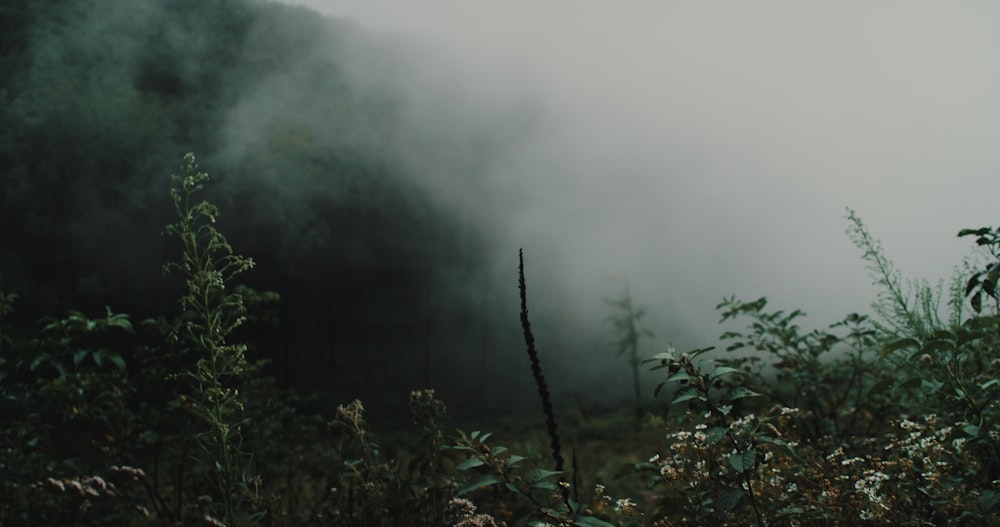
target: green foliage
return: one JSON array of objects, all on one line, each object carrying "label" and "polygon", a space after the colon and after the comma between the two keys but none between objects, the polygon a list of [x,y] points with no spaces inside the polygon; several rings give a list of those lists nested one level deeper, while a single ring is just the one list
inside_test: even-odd
[{"label": "green foliage", "polygon": [[[164,268],[185,278],[180,316],[150,318],[139,323],[109,308],[94,316],[77,309],[30,324],[18,318],[19,295],[0,290],[0,486],[0,522],[4,525],[364,525],[490,526],[509,525],[639,526],[750,525],[1000,525],[1000,314],[996,313],[1000,230],[989,228],[962,230],[990,260],[963,277],[946,324],[937,313],[937,295],[924,283],[905,282],[852,212],[850,233],[882,290],[873,316],[852,313],[823,330],[804,331],[802,311],[770,310],[766,298],[746,302],[730,296],[718,305],[722,322],[746,322],[744,329],[723,332],[724,352],[708,347],[679,353],[672,347],[644,362],[665,375],[653,394],[670,394],[668,414],[648,417],[645,429],[625,432],[619,419],[601,437],[603,456],[628,460],[610,489],[579,465],[575,449],[571,472],[544,467],[546,431],[516,433],[507,438],[480,431],[445,433],[446,408],[431,389],[410,392],[414,432],[378,437],[371,431],[360,399],[337,407],[332,420],[315,411],[318,399],[281,389],[246,358],[241,327],[248,322],[274,323],[276,295],[233,284],[254,263],[238,255],[216,227],[219,209],[195,198],[208,180],[189,154],[170,194],[178,217],[165,231],[181,243],[181,257]],[[621,351],[635,361],[643,310],[633,306],[627,287],[612,318]]]},{"label": "green foliage", "polygon": [[975,236],[977,247],[985,249],[991,259],[985,268],[974,273],[969,278],[964,290],[964,294],[968,299],[973,310],[977,315],[982,313],[984,298],[992,298],[994,305],[994,314],[1000,316],[1000,300],[997,295],[997,283],[1000,278],[1000,228],[992,228],[985,227],[977,229],[963,229],[958,233],[958,237]]},{"label": "green foliage", "polygon": [[772,382],[758,382],[756,389],[764,393],[776,404],[801,410],[803,441],[840,441],[851,435],[872,433],[877,424],[899,409],[884,394],[891,384],[892,377],[887,369],[871,366],[883,361],[879,354],[876,325],[868,316],[853,313],[829,327],[827,331],[815,330],[803,332],[797,322],[806,315],[801,310],[768,312],[766,297],[747,303],[730,296],[716,307],[722,312],[721,322],[745,318],[749,319],[746,331],[726,331],[720,338],[731,342],[725,350],[739,355],[719,361],[725,366],[737,368],[746,374],[745,379],[773,378]]},{"label": "green foliage", "polygon": [[[722,480],[721,489],[708,489],[696,494],[686,494],[674,504],[700,522],[737,513],[736,508],[744,501],[759,527],[765,525],[753,484],[760,477],[758,469],[769,449],[781,449],[793,453],[792,446],[778,438],[777,429],[766,419],[756,418],[753,414],[737,417],[733,410],[746,399],[763,396],[734,379],[745,375],[743,371],[708,360],[702,356],[714,348],[702,348],[678,355],[672,346],[667,352],[655,355],[645,362],[656,363],[652,370],[667,369],[669,375],[657,388],[657,392],[667,383],[676,383],[681,387],[672,395],[671,406],[684,405],[689,409],[688,416],[693,418],[694,413],[704,413],[705,422],[696,425],[695,443],[705,443],[730,452],[725,458],[728,469]],[[658,472],[662,481],[670,486],[673,482],[670,472],[661,470],[666,465],[656,465],[656,459],[637,468]],[[677,432],[672,438],[682,441],[689,439],[691,434]]]},{"label": "green foliage", "polygon": [[[493,434],[476,431],[468,433],[458,429],[455,443],[448,449],[465,454],[465,459],[456,465],[454,469],[468,474],[468,479],[455,492],[456,498],[450,503],[470,508],[471,502],[460,496],[489,496],[488,492],[492,490],[492,499],[500,502],[502,506],[496,507],[497,514],[502,516],[513,515],[519,524],[527,522],[536,525],[572,525],[586,527],[602,527],[614,525],[595,516],[595,510],[600,511],[608,498],[600,494],[604,487],[595,487],[591,504],[581,503],[579,489],[573,489],[571,484],[563,479],[564,472],[540,468],[533,458],[515,454],[507,447],[487,443]],[[479,520],[487,525],[497,525],[492,516],[480,515]],[[474,507],[468,510],[467,517],[475,511]]]},{"label": "green foliage", "polygon": [[245,322],[246,311],[240,291],[229,292],[226,287],[235,277],[253,267],[253,260],[237,255],[221,233],[214,226],[219,215],[217,207],[205,201],[192,203],[193,195],[204,188],[209,176],[198,170],[194,153],[184,155],[182,174],[172,176],[174,186],[170,192],[178,218],[177,222],[167,226],[165,232],[180,239],[183,248],[180,261],[165,264],[164,272],[177,271],[184,277],[188,290],[180,299],[182,312],[177,329],[179,340],[196,350],[199,357],[193,371],[187,372],[192,384],[192,396],[189,410],[207,425],[207,430],[195,434],[200,450],[200,458],[213,480],[223,522],[231,525],[246,522],[242,515],[243,501],[253,495],[248,491],[252,477],[249,469],[250,455],[243,450],[244,405],[237,387],[248,370],[244,344],[230,344],[227,337]]},{"label": "green foliage", "polygon": [[901,273],[885,255],[881,242],[871,236],[861,219],[853,210],[848,209],[848,235],[857,248],[862,251],[862,257],[867,269],[875,284],[881,287],[876,301],[871,306],[879,318],[875,323],[875,328],[885,335],[900,338],[906,337],[917,338],[924,338],[942,325],[940,313],[941,291],[942,287],[932,288],[926,280],[904,280]]},{"label": "green foliage", "polygon": [[445,476],[445,464],[441,457],[442,435],[440,419],[444,412],[443,404],[435,399],[433,389],[411,393],[411,406],[415,421],[425,435],[409,463],[387,456],[369,431],[363,414],[364,410],[361,402],[356,400],[338,407],[336,417],[331,425],[339,434],[337,450],[343,459],[336,486],[332,488],[324,506],[335,525],[371,525],[429,523],[440,522],[443,516],[447,497],[454,491],[455,481]]}]

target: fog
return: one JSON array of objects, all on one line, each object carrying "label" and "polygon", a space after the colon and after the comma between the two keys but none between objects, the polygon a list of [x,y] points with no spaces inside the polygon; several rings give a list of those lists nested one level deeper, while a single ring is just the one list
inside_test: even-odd
[{"label": "fog", "polygon": [[1000,51],[995,4],[892,2],[627,3],[428,2],[414,3],[318,1],[292,7],[264,0],[198,3],[91,0],[19,8],[25,26],[4,36],[16,52],[1,64],[10,81],[2,92],[0,154],[9,168],[0,197],[0,224],[9,226],[0,273],[27,302],[19,310],[26,319],[66,309],[115,307],[140,319],[170,311],[179,283],[158,273],[176,248],[157,234],[171,218],[165,178],[183,152],[193,151],[214,180],[206,196],[226,213],[219,226],[235,248],[258,262],[247,285],[279,293],[278,327],[252,328],[253,357],[270,359],[267,373],[289,387],[324,390],[332,400],[363,399],[404,411],[409,389],[429,387],[470,415],[537,410],[518,322],[517,250],[525,249],[531,317],[547,376],[559,406],[589,395],[609,404],[632,396],[628,361],[614,355],[607,298],[617,296],[628,279],[635,302],[648,308],[645,323],[655,334],[639,351],[647,357],[672,342],[680,349],[715,345],[721,331],[715,306],[729,294],[745,300],[768,296],[771,309],[805,310],[804,329],[823,328],[852,312],[866,312],[878,293],[847,234],[846,207],[855,209],[906,278],[947,279],[971,248],[971,240],[955,237],[959,229],[995,224]]},{"label": "fog", "polygon": [[[518,247],[525,247],[531,284],[598,323],[608,310],[600,299],[614,295],[628,276],[637,301],[648,306],[658,345],[670,340],[687,345],[713,344],[719,331],[713,306],[730,293],[746,299],[767,295],[774,307],[802,308],[816,327],[824,327],[849,312],[865,311],[877,293],[846,233],[845,206],[855,209],[907,278],[947,279],[970,247],[970,240],[955,238],[958,229],[994,224],[1000,162],[1000,37],[994,26],[1000,7],[989,2],[628,2],[491,2],[427,1],[418,3],[311,0],[300,2],[330,16],[346,18],[414,51],[405,76],[392,78],[407,95],[414,124],[446,129],[462,118],[483,128],[516,114],[524,117],[502,152],[494,152],[474,188],[442,174],[413,171],[457,212],[491,228],[498,253],[511,256],[497,266],[513,271]],[[414,164],[434,165],[415,148],[408,154]],[[358,75],[378,75],[359,54]],[[457,131],[455,150],[470,149]]]}]

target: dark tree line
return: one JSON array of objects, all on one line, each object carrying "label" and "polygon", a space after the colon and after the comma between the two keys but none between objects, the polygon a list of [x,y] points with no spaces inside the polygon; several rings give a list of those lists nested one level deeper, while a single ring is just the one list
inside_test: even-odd
[{"label": "dark tree line", "polygon": [[[393,87],[358,86],[343,67],[363,47],[373,62],[391,65],[400,61],[353,23],[319,16],[305,9],[251,0],[51,0],[15,0],[0,7],[0,177],[0,224],[3,228],[0,287],[20,294],[19,312],[25,319],[72,308],[97,311],[108,304],[139,319],[173,309],[178,285],[162,278],[160,265],[172,257],[172,247],[160,234],[171,213],[167,187],[184,151],[195,151],[213,180],[208,196],[224,211],[219,225],[237,249],[258,260],[258,269],[246,278],[256,288],[280,292],[279,327],[258,330],[257,355],[273,359],[272,372],[285,383],[353,396],[377,386],[395,388],[391,400],[420,384],[436,384],[460,371],[489,371],[476,349],[504,331],[475,300],[493,296],[483,271],[489,255],[481,232],[452,218],[385,147],[400,141],[396,118],[403,103]],[[440,355],[459,348],[464,352],[449,360],[456,371],[442,373]],[[468,375],[470,383],[481,386],[482,376]]]}]

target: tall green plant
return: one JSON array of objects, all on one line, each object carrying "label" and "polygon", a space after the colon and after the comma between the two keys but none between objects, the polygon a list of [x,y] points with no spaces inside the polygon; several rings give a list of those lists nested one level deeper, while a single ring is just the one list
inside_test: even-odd
[{"label": "tall green plant", "polygon": [[[926,280],[904,280],[901,273],[886,256],[880,241],[871,236],[863,222],[853,209],[847,208],[849,224],[847,232],[854,245],[862,251],[866,267],[875,284],[881,287],[877,300],[871,305],[879,320],[872,321],[877,329],[886,336],[900,338],[909,337],[921,339],[926,337],[943,326],[939,310],[942,294],[941,285],[933,289]],[[954,302],[948,304],[955,306]]]},{"label": "tall green plant", "polygon": [[217,492],[223,520],[228,526],[247,520],[241,510],[245,492],[248,488],[250,455],[242,449],[244,408],[237,386],[248,370],[244,344],[229,343],[228,338],[246,319],[246,311],[242,295],[225,287],[228,281],[253,267],[254,260],[235,254],[223,235],[214,226],[220,214],[216,206],[205,201],[195,202],[192,195],[202,190],[209,177],[199,170],[194,153],[184,155],[181,176],[172,175],[173,186],[170,191],[179,221],[166,226],[165,233],[178,238],[182,245],[181,261],[166,263],[164,272],[179,272],[185,279],[188,291],[180,299],[182,314],[175,335],[200,354],[196,366],[186,374],[192,382],[192,412],[207,426],[195,436],[201,449],[201,460],[205,465]]}]

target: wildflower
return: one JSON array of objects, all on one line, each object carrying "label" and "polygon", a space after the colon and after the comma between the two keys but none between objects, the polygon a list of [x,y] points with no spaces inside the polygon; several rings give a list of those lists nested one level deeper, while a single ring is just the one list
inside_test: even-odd
[{"label": "wildflower", "polygon": [[789,415],[800,412],[798,408],[796,408],[782,407],[780,411],[780,415],[784,416],[785,415]]},{"label": "wildflower", "polygon": [[142,469],[124,465],[120,466],[115,465],[110,467],[110,471],[130,476],[134,480],[141,477],[145,477],[145,473]]},{"label": "wildflower", "polygon": [[655,455],[648,459],[650,463],[655,463],[660,459],[660,455],[659,454],[655,454]]},{"label": "wildflower", "polygon": [[108,483],[102,477],[98,476],[92,476],[87,478],[88,482],[92,485],[96,485],[98,489],[104,490],[108,490]]},{"label": "wildflower", "polygon": [[621,512],[627,514],[631,514],[637,504],[629,498],[623,498],[616,501],[615,510],[617,512]]},{"label": "wildflower", "polygon": [[487,514],[475,514],[476,508],[471,501],[461,498],[454,498],[445,506],[445,512],[449,519],[449,523],[454,527],[497,527],[496,520],[491,516]]},{"label": "wildflower", "polygon": [[476,507],[470,500],[462,498],[452,498],[446,506],[446,513],[450,516],[459,516],[463,517],[471,515],[475,513]]},{"label": "wildflower", "polygon": [[855,457],[853,458],[845,459],[841,461],[841,465],[844,466],[852,465],[863,461],[863,459],[859,457]]}]

